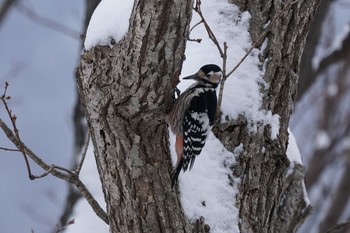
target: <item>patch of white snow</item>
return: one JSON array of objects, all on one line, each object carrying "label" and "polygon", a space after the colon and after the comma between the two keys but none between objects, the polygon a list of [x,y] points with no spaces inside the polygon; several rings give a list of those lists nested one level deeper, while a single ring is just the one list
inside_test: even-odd
[{"label": "patch of white snow", "polygon": [[86,35],[86,37],[84,45],[86,50],[88,50],[93,47],[97,45],[109,45],[112,39],[117,42],[124,36],[128,29],[129,25],[129,20],[131,13],[134,1],[130,0],[125,0],[121,1],[117,0],[102,0],[97,7],[94,12],[90,20]]},{"label": "patch of white snow", "polygon": [[[260,50],[254,48],[251,53],[233,74],[226,80],[221,109],[223,113],[223,122],[228,115],[232,120],[242,114],[252,123],[248,124],[251,131],[255,132],[257,124],[271,125],[271,138],[276,139],[279,131],[279,116],[268,111],[262,110],[262,96],[260,93],[260,88],[266,88],[268,84],[263,80],[264,70],[264,65],[260,62],[258,57]],[[251,17],[248,12],[240,12],[237,7],[226,0],[208,0],[202,2],[201,8],[205,18],[213,31],[222,48],[225,41],[228,47],[227,70],[231,71],[251,47],[252,43],[249,32],[249,21]],[[184,76],[195,73],[202,65],[213,63],[222,67],[222,60],[217,48],[209,38],[202,24],[192,30],[190,38],[202,38],[202,43],[192,42],[188,42],[186,49],[186,59],[183,65],[182,73]],[[195,11],[191,23],[192,26],[201,20]],[[181,82],[178,89],[183,90],[189,86],[191,82]],[[266,48],[266,40],[262,46]]]},{"label": "patch of white snow", "polygon": [[[205,223],[212,227],[210,232],[217,233],[226,232],[235,233],[239,233],[238,222],[238,210],[235,206],[237,190],[238,179],[229,178],[232,172],[230,168],[235,162],[235,155],[226,150],[218,139],[210,132],[206,143],[201,153],[196,160],[193,168],[185,173],[181,172],[179,176],[179,180],[181,197],[181,202],[185,213],[188,218],[194,221],[202,216],[205,218]],[[170,139],[171,144],[170,148],[173,162],[176,163],[175,140],[175,136],[171,134]],[[240,147],[235,152],[240,153]]]}]

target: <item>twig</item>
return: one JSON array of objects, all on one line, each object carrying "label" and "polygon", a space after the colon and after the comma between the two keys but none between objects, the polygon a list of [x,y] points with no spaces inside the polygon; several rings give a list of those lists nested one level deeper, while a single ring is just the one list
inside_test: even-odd
[{"label": "twig", "polygon": [[228,50],[227,44],[228,43],[224,42],[224,51],[223,66],[223,70],[222,68],[223,73],[223,77],[220,82],[220,86],[218,100],[218,105],[216,113],[216,118],[215,116],[216,122],[217,123],[219,123],[221,118],[221,107],[223,96],[224,85],[226,80],[228,76],[226,75],[226,71],[227,53],[227,48]]},{"label": "twig", "polygon": [[50,168],[40,175],[34,177],[37,179],[45,177],[51,173],[55,167],[54,165],[51,165]]},{"label": "twig", "polygon": [[6,101],[8,99],[10,99],[10,97],[6,95],[7,93],[7,89],[9,85],[8,82],[5,82],[4,92],[0,99],[3,103],[7,113],[13,126],[14,132],[19,143],[19,147],[17,147],[20,151],[22,154],[25,161],[26,166],[28,174],[29,179],[31,180],[35,179],[31,172],[31,170],[29,162],[27,156],[24,152],[23,148],[22,147],[22,142],[20,138],[19,132],[16,126],[16,121],[17,117],[16,116],[12,114],[12,112],[9,108]]},{"label": "twig", "polygon": [[301,0],[296,0],[294,1],[289,1],[283,8],[274,18],[270,23],[266,29],[262,32],[258,38],[247,52],[242,58],[239,62],[227,75],[228,78],[237,68],[238,68],[251,52],[261,41],[266,35],[270,30],[277,20],[286,12],[288,7]]},{"label": "twig", "polygon": [[242,58],[238,63],[230,72],[226,74],[227,52],[227,44],[225,41],[222,49],[215,35],[211,29],[209,25],[205,19],[201,10],[201,0],[196,0],[196,4],[193,11],[197,12],[201,19],[201,21],[193,26],[190,31],[197,26],[202,23],[203,23],[210,39],[211,39],[216,46],[223,60],[223,68],[222,66],[223,73],[223,77],[220,83],[220,87],[219,94],[218,104],[216,116],[216,123],[220,122],[220,117],[221,113],[220,112],[224,87],[224,84],[227,78],[234,73],[237,69],[248,56],[255,47],[257,46],[270,30],[277,20],[282,17],[282,16],[287,10],[287,8],[301,0],[290,0],[283,8],[274,18],[270,23],[266,29],[260,34],[257,40],[253,43],[251,47]]},{"label": "twig", "polygon": [[200,21],[193,26],[192,27],[189,31],[190,34],[194,28],[195,28],[202,23],[203,23],[203,20]]},{"label": "twig", "polygon": [[50,29],[58,32],[70,37],[74,39],[79,39],[81,34],[77,31],[51,19],[43,17],[44,16],[39,15],[35,12],[29,8],[27,7],[22,3],[17,5],[16,6],[19,12],[34,22]]},{"label": "twig", "polygon": [[[51,169],[52,166],[50,166],[47,164],[38,156],[33,152],[22,142],[22,148],[25,153],[37,164],[46,171],[50,170],[50,174],[56,177],[71,183],[77,188],[82,195],[88,202],[96,214],[107,224],[109,222],[107,214],[100,206],[86,187],[79,178],[73,171],[68,174],[64,173],[58,170],[57,167]],[[15,135],[9,127],[3,122],[0,117],[0,127],[11,141],[17,148],[20,148],[20,144]]]},{"label": "twig", "polygon": [[199,43],[201,43],[202,39],[201,38],[193,39],[189,38],[188,41],[193,41]]},{"label": "twig", "polygon": [[[201,20],[201,21],[197,23],[189,30],[189,35],[191,33],[193,29],[202,23],[203,23],[203,20]],[[192,41],[196,42],[201,43],[202,39],[200,38],[194,39],[188,38],[188,41]]]},{"label": "twig", "polygon": [[224,49],[223,51],[215,35],[211,29],[209,25],[205,19],[203,14],[201,10],[201,0],[196,0],[196,4],[193,11],[197,12],[201,19],[201,21],[196,24],[191,28],[190,32],[197,26],[202,23],[203,23],[206,30],[210,39],[211,39],[216,46],[223,60],[223,64],[222,69],[223,73],[223,77],[220,83],[220,89],[219,94],[218,105],[216,115],[216,121],[220,121],[222,97],[223,93],[224,83],[227,77],[226,75],[226,71],[227,51],[227,44],[228,43],[224,42]]},{"label": "twig", "polygon": [[71,220],[67,222],[67,224],[61,226],[57,224],[56,226],[56,230],[55,233],[59,233],[64,232],[65,229],[70,225],[74,224],[75,222],[74,218],[73,220],[72,218]]},{"label": "twig", "polygon": [[11,7],[15,4],[17,0],[5,0],[0,7],[0,23],[1,25],[2,21],[9,11],[10,8],[11,10]]},{"label": "twig", "polygon": [[[25,157],[30,180],[42,178],[49,174],[73,184],[79,191],[82,195],[88,202],[98,217],[99,216],[107,225],[109,222],[107,213],[103,210],[82,181],[79,178],[78,174],[65,168],[55,165],[49,165],[33,152],[22,142],[20,138],[18,128],[17,130],[15,119],[16,119],[15,115],[12,115],[12,111],[8,107],[6,100],[10,97],[6,95],[8,84],[6,81],[5,85],[5,89],[4,93],[0,98],[4,104],[7,112],[11,119],[11,122],[14,129],[13,131],[9,128],[5,122],[0,118],[0,127],[6,135],[8,139],[12,142]],[[31,158],[35,163],[45,170],[45,172],[39,176],[35,176],[31,174],[28,160],[27,156]]]},{"label": "twig", "polygon": [[[201,10],[201,0],[196,0],[196,4],[194,8],[194,11],[196,11],[200,17],[201,19],[201,21],[194,26],[198,26],[201,23],[203,23],[210,39],[212,40],[218,49],[221,57],[223,58],[224,56],[223,50],[221,48],[217,39],[215,35],[211,29],[209,25],[205,19]],[[192,30],[194,28],[193,26]]]},{"label": "twig", "polygon": [[16,152],[20,152],[20,150],[18,149],[14,149],[2,147],[0,147],[0,150],[9,151]]},{"label": "twig", "polygon": [[81,158],[81,159],[78,165],[76,170],[75,171],[76,174],[79,175],[82,168],[82,166],[84,162],[87,152],[89,144],[90,138],[90,133],[88,132],[86,141],[84,145],[85,145],[84,148]]}]

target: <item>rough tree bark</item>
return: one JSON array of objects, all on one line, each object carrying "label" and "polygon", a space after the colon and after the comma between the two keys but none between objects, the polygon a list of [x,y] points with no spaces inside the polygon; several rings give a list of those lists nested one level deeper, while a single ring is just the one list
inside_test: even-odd
[{"label": "rough tree bark", "polygon": [[[110,224],[110,232],[191,232],[190,225],[183,215],[177,195],[170,187],[169,171],[171,170],[168,146],[168,134],[163,115],[172,102],[172,95],[181,68],[192,8],[192,1],[136,0],[130,21],[130,28],[124,39],[111,47],[105,46],[97,46],[86,52],[81,59],[79,87],[95,149],[95,155],[106,200]],[[280,131],[277,140],[271,140],[269,126],[259,125],[256,133],[249,132],[247,126],[250,122],[242,116],[237,119],[230,119],[214,128],[215,133],[228,149],[233,151],[236,146],[243,144],[244,150],[237,159],[237,164],[233,170],[233,176],[241,178],[237,203],[239,210],[241,232],[295,232],[312,208],[305,203],[303,186],[304,172],[302,165],[296,165],[292,173],[287,177],[289,162],[286,156],[288,141],[288,122],[295,100],[301,55],[312,18],[319,0],[309,0],[295,3],[281,19],[276,22],[268,36],[267,48],[261,56],[261,61],[267,59],[265,80],[269,88],[260,88],[264,99],[262,108],[280,115]],[[265,26],[287,2],[242,0],[232,2],[251,12],[251,34],[254,41],[263,30]]]},{"label": "rough tree bark", "polygon": [[185,45],[189,30],[193,1],[136,0],[133,9],[130,21],[129,30],[123,39],[111,47],[107,46],[97,46],[86,52],[81,58],[80,74],[78,79],[80,92],[86,111],[87,118],[95,150],[95,155],[106,201],[109,218],[110,232],[190,232],[189,222],[183,215],[177,194],[171,189],[169,172],[171,167],[168,145],[168,133],[167,126],[164,120],[164,114],[173,101],[173,91],[177,83],[184,58]]},{"label": "rough tree bark", "polygon": [[[239,209],[240,225],[241,232],[295,232],[312,209],[304,199],[304,168],[300,165],[295,166],[292,174],[286,175],[290,164],[286,156],[286,151],[288,144],[288,126],[295,99],[300,65],[300,59],[304,46],[307,33],[319,2],[318,0],[310,0],[296,2],[273,27],[267,37],[267,47],[261,57],[261,61],[268,59],[264,79],[268,85],[267,89],[262,86],[261,91],[264,100],[262,108],[280,116],[280,124],[279,137],[275,140],[271,139],[269,126],[259,124],[256,134],[249,133],[247,129],[248,120],[241,116],[237,119],[231,119],[215,128],[214,132],[224,144],[228,150],[233,151],[236,146],[243,144],[244,151],[237,158],[237,163],[233,170],[233,176],[241,178],[237,200],[237,205]],[[253,42],[260,35],[266,24],[285,6],[279,1],[265,1],[239,0],[232,2],[238,5],[242,11],[247,10],[252,14],[250,30]]]}]

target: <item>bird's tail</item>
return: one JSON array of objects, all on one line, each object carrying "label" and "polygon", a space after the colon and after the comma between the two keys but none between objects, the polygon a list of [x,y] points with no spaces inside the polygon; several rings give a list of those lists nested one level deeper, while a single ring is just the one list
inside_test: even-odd
[{"label": "bird's tail", "polygon": [[179,174],[182,169],[183,165],[183,157],[181,160],[177,161],[177,162],[174,169],[173,170],[171,174],[172,187],[174,187],[174,185],[178,182],[178,178]]}]

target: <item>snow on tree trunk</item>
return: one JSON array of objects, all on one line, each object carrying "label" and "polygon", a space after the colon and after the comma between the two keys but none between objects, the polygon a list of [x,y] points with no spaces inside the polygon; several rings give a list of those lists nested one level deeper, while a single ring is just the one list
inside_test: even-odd
[{"label": "snow on tree trunk", "polygon": [[[215,134],[224,144],[228,150],[233,151],[238,145],[243,145],[243,149],[238,158],[232,175],[240,178],[239,191],[237,198],[237,204],[239,208],[240,226],[241,232],[295,232],[310,212],[311,208],[307,200],[304,184],[305,171],[301,165],[291,166],[286,154],[288,143],[288,130],[289,120],[294,104],[299,73],[300,59],[313,16],[319,2],[318,0],[296,2],[274,25],[267,37],[267,42],[265,53],[260,56],[261,61],[266,61],[266,71],[264,77],[268,87],[261,87],[264,102],[262,108],[280,116],[280,129],[277,139],[271,139],[271,134],[269,126],[258,124],[256,133],[248,130],[248,123],[243,115],[236,119],[230,119],[226,122],[221,124],[214,129]],[[284,6],[280,1],[247,1],[231,1],[239,6],[242,11],[248,10],[252,16],[250,25],[252,40],[255,41],[267,25]],[[294,170],[289,170],[292,166]]]},{"label": "snow on tree trunk", "polygon": [[174,90],[181,70],[192,11],[192,0],[184,1],[136,0],[134,6],[131,17],[129,30],[123,39],[112,46],[97,46],[84,53],[81,58],[80,75],[78,80],[81,97],[86,110],[87,118],[95,150],[95,156],[105,197],[109,219],[110,232],[177,232],[190,231],[189,222],[183,215],[177,193],[171,189],[169,172],[171,168],[168,143],[168,130],[164,118],[164,114],[172,104]]},{"label": "snow on tree trunk", "polygon": [[[82,55],[78,81],[82,101],[86,109],[87,118],[95,150],[95,156],[106,200],[111,232],[192,232],[189,221],[184,217],[177,193],[171,189],[169,173],[171,169],[168,142],[168,131],[163,117],[173,102],[173,91],[180,74],[191,15],[193,1],[185,1],[136,0],[130,21],[130,29],[123,39],[112,46],[96,46]],[[250,132],[246,118],[242,115],[236,119],[229,119],[215,128],[214,132],[228,150],[232,151],[238,146],[243,149],[236,161],[232,176],[241,178],[236,204],[239,208],[240,226],[241,232],[295,232],[312,208],[305,200],[304,177],[304,168],[300,165],[295,165],[292,170],[286,154],[288,143],[288,125],[296,94],[301,54],[305,43],[305,39],[319,0],[309,0],[295,3],[274,25],[268,37],[265,53],[261,55],[261,61],[266,61],[266,70],[264,79],[268,85],[260,88],[264,99],[262,108],[280,116],[280,129],[277,139],[271,139],[271,130],[267,125],[257,124],[257,132]],[[261,34],[267,23],[287,4],[279,1],[258,2],[250,0],[233,2],[251,13],[251,33],[253,41]],[[207,228],[199,226],[194,232],[205,232]]]}]

